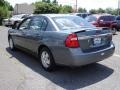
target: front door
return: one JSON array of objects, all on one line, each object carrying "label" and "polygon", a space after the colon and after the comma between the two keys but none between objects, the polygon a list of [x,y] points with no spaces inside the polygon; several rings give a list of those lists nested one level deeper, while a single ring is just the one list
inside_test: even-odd
[{"label": "front door", "polygon": [[21,47],[26,48],[26,38],[25,40],[27,32],[29,31],[28,27],[30,23],[31,19],[32,18],[25,18],[27,19],[23,20],[16,30],[16,36],[15,40],[16,44],[17,45]]}]

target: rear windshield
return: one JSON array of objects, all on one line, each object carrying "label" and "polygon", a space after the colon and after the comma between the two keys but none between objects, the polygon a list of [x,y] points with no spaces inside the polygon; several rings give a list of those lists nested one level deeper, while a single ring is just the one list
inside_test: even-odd
[{"label": "rear windshield", "polygon": [[114,21],[115,20],[115,16],[102,16],[101,15],[100,20],[107,21]]},{"label": "rear windshield", "polygon": [[78,16],[65,16],[63,17],[54,17],[53,19],[56,24],[59,28],[59,29],[63,30],[70,29],[85,28],[90,27],[94,27],[94,26],[90,24],[90,23]]}]

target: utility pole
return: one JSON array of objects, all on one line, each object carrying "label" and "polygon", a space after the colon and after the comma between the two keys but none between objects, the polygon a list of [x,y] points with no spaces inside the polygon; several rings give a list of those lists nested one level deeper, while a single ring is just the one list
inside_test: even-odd
[{"label": "utility pole", "polygon": [[120,14],[120,10],[119,12],[120,6],[120,0],[118,0],[118,15]]},{"label": "utility pole", "polygon": [[76,1],[76,6],[75,4],[76,8],[76,14],[78,10],[78,8],[77,10],[78,4],[77,6],[78,2],[77,0]]}]

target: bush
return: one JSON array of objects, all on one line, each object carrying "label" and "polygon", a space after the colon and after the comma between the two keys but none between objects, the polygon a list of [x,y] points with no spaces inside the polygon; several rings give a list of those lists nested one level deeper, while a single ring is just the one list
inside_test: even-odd
[{"label": "bush", "polygon": [[4,7],[0,7],[0,26],[2,24],[2,20],[10,15],[9,14],[8,8],[3,6]]},{"label": "bush", "polygon": [[0,17],[3,17],[4,18],[8,16],[9,14],[8,8],[6,7],[0,7]]}]

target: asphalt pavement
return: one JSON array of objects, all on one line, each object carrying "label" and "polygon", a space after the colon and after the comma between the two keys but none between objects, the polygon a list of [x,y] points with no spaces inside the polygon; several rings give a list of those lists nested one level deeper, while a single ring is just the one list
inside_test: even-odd
[{"label": "asphalt pavement", "polygon": [[117,35],[113,36],[113,40],[115,44],[116,48],[115,54],[111,57],[105,60],[95,64],[89,65],[83,67],[77,68],[61,67],[57,67],[56,71],[50,73],[43,70],[37,59],[32,56],[28,54],[18,50],[13,52],[8,48],[8,44],[7,37],[8,28],[4,27],[0,27],[0,90],[78,90],[76,89],[83,90],[119,90],[120,88],[120,32],[117,32]]}]

